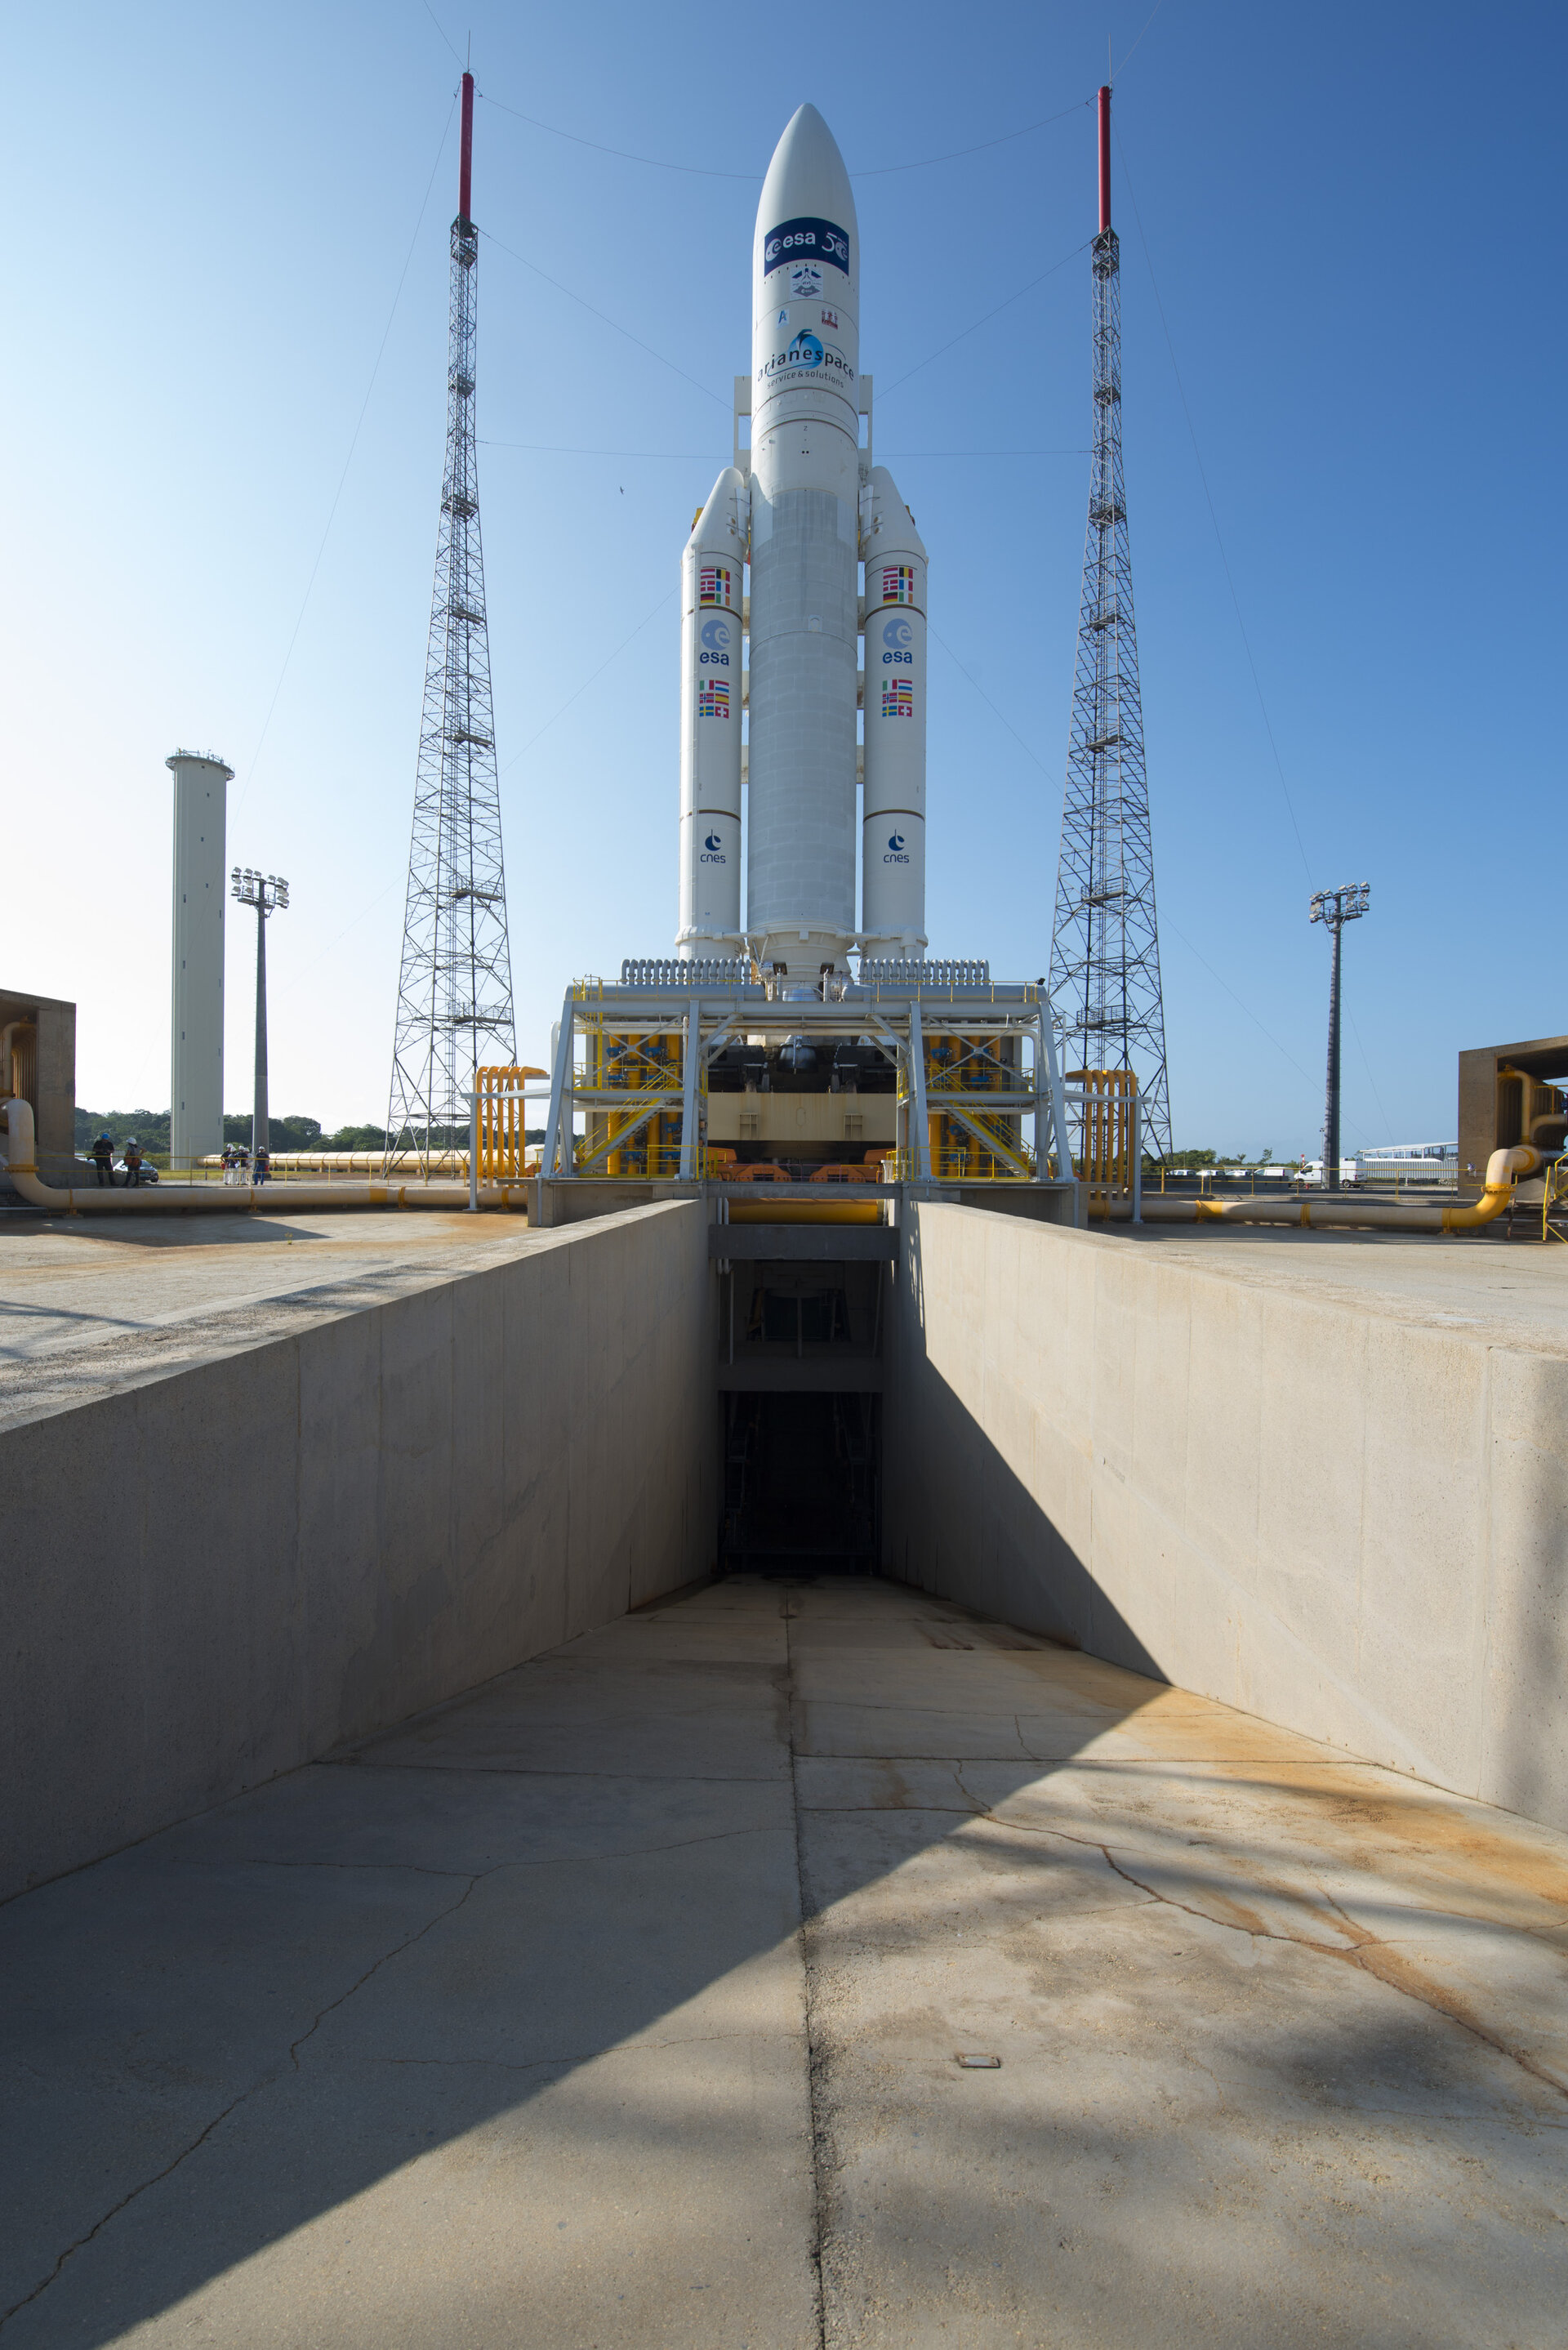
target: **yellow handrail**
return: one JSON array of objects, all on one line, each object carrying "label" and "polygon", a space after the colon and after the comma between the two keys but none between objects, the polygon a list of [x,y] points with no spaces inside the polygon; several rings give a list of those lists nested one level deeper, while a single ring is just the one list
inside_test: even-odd
[{"label": "yellow handrail", "polygon": [[1542,1202],[1542,1240],[1568,1241],[1568,1234],[1552,1229],[1550,1219],[1553,1206],[1568,1200],[1568,1159],[1560,1159],[1546,1165]]},{"label": "yellow handrail", "polygon": [[521,1097],[525,1080],[545,1078],[549,1073],[538,1068],[512,1066],[492,1066],[475,1069],[475,1089],[478,1096],[478,1152],[479,1181],[483,1184],[522,1180],[525,1172],[525,1106]]}]

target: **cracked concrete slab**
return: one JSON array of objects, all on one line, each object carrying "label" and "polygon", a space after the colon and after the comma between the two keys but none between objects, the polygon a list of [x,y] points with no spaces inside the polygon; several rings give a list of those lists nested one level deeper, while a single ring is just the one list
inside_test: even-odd
[{"label": "cracked concrete slab", "polygon": [[214,1862],[193,1871],[153,1845],[86,1870],[0,1912],[0,1970],[8,1989],[0,2014],[5,2082],[4,2229],[0,2229],[0,2312],[34,2292],[72,2246],[111,2226],[123,2201],[174,2170],[223,2116],[291,2065],[327,2011],[460,1899],[468,1879],[443,1872],[395,1867],[314,1870]]},{"label": "cracked concrete slab", "polygon": [[377,1765],[630,1773],[763,1779],[787,1776],[788,1748],[784,1719],[784,1671],[763,1663],[652,1659],[639,1665],[611,1643],[602,1662],[590,1634],[355,1750],[358,1759]]},{"label": "cracked concrete slab", "polygon": [[1100,1663],[1027,1642],[897,1586],[732,1581],[639,1613],[335,1760],[295,1773],[0,1910],[14,2081],[1,2350],[510,2350],[518,2344],[768,2350],[1249,2350],[1334,2343],[1397,2350],[1557,2350],[1568,2277],[1568,1838]]},{"label": "cracked concrete slab", "polygon": [[157,1847],[171,1859],[201,1868],[224,1862],[308,1867],[384,1866],[481,1875],[504,1865],[535,1866],[674,1848],[727,1834],[791,1830],[793,1814],[786,1781],[628,1773],[399,1767],[395,1771],[353,1762],[313,1766],[274,1783],[263,1803],[244,1796],[163,1835]]}]

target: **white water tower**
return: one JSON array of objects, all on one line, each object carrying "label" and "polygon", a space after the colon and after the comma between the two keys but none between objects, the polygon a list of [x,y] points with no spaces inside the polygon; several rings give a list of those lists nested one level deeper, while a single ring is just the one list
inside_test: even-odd
[{"label": "white water tower", "polygon": [[174,777],[171,1160],[175,1170],[223,1148],[223,1107],[226,789],[234,771],[215,755],[178,751],[165,762]]}]

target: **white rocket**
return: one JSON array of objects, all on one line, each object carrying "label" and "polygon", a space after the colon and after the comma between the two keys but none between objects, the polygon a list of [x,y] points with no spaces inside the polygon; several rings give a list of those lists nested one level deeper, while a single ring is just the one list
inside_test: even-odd
[{"label": "white rocket", "polygon": [[[849,949],[917,956],[924,951],[926,550],[890,476],[859,443],[859,415],[870,413],[870,382],[858,374],[858,231],[847,172],[824,119],[807,104],[794,115],[774,152],[763,189],[754,239],[753,359],[750,388],[738,379],[738,413],[752,413],[752,444],[720,476],[692,530],[683,560],[680,903],[678,952],[688,959],[738,950],[745,939],[758,958],[815,981],[824,965],[846,972]],[[863,760],[861,914],[856,909],[856,798]],[[744,932],[741,907],[742,768],[748,777]]]}]

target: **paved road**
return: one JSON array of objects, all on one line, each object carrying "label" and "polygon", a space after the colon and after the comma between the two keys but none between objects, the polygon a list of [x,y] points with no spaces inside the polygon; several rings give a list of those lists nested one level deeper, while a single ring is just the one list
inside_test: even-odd
[{"label": "paved road", "polygon": [[12,1903],[0,1923],[17,2103],[4,2128],[3,2350],[132,2342],[141,2350],[929,2350],[1016,2345],[1561,2350],[1568,2292],[1568,1840],[886,1584],[731,1581],[622,1620],[387,1735]]}]

